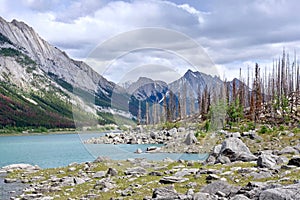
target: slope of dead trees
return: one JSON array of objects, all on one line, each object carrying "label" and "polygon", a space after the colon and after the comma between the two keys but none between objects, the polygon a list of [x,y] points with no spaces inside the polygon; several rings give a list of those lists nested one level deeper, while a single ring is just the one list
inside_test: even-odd
[{"label": "slope of dead trees", "polygon": [[181,92],[173,93],[173,91],[168,91],[160,102],[150,104],[146,102],[146,111],[144,116],[141,116],[141,109],[139,105],[138,122],[148,124],[155,124],[163,122],[171,122],[189,119],[206,120],[208,119],[218,127],[223,126],[227,123],[237,122],[244,119],[259,123],[268,123],[274,125],[282,124],[293,125],[299,125],[300,117],[299,113],[300,99],[300,91],[299,62],[296,58],[296,52],[291,63],[288,53],[287,55],[283,49],[283,57],[273,61],[273,65],[271,69],[265,68],[262,73],[259,64],[255,64],[254,75],[250,76],[249,66],[246,80],[242,75],[241,68],[239,79],[235,79],[230,82],[224,81],[222,85],[218,83],[206,85],[202,90],[198,87],[196,96],[191,92],[196,90],[188,90],[188,85],[184,84]]}]

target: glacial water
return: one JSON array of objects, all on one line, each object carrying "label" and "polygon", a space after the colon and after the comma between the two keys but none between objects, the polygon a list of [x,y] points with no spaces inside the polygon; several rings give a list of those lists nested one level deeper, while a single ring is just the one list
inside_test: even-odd
[{"label": "glacial water", "polygon": [[83,144],[82,140],[92,137],[100,136],[100,134],[52,134],[54,135],[10,136],[0,136],[0,167],[2,167],[10,164],[21,163],[26,163],[39,166],[43,168],[48,168],[64,166],[74,162],[80,163],[88,161],[92,161],[98,156],[107,156],[115,160],[124,160],[128,158],[145,158],[151,160],[161,160],[167,157],[175,160],[179,159],[190,160],[203,160],[208,156],[204,154],[186,154],[164,153],[149,153],[135,154],[134,152],[138,147],[145,152],[146,148],[154,145],[131,145],[123,144],[119,145],[103,144]]}]

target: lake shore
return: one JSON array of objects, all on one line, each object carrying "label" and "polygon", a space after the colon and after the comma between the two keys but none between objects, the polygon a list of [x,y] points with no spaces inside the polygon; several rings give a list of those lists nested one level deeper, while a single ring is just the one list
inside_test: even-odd
[{"label": "lake shore", "polygon": [[56,131],[42,132],[24,133],[0,133],[0,137],[3,136],[30,136],[47,135],[55,135],[72,134],[89,134],[93,133],[97,134],[109,132],[119,132],[120,130],[110,130],[105,131],[101,130],[81,131],[71,130],[69,131]]},{"label": "lake shore", "polygon": [[[124,131],[117,133],[107,133],[99,137],[95,137],[82,141],[86,144],[112,144],[116,145],[121,144],[144,144],[163,145],[159,147],[155,146],[147,148],[146,153],[180,153],[201,154],[206,153],[210,150],[206,147],[210,146],[209,148],[214,145],[215,138],[215,134],[210,134],[204,141],[199,141],[195,135],[195,130],[185,129],[184,127],[174,128],[167,130],[145,129],[141,126],[140,126],[132,130]],[[140,149],[136,149],[136,153],[143,153]]]},{"label": "lake shore", "polygon": [[205,161],[189,161],[165,159],[161,161],[150,161],[142,158],[130,159],[118,161],[103,157],[98,157],[95,161],[78,164],[74,163],[66,167],[46,169],[38,169],[34,171],[19,170],[8,173],[8,182],[21,181],[31,183],[20,197],[24,199],[104,199],[143,199],[152,200],[165,198],[174,199],[203,199],[242,200],[274,199],[278,200],[285,199],[299,199],[300,185],[300,133],[286,134],[280,133],[279,140],[273,139],[275,135],[252,132],[246,132],[242,134],[221,131],[220,135],[223,139],[211,148],[209,156]]}]

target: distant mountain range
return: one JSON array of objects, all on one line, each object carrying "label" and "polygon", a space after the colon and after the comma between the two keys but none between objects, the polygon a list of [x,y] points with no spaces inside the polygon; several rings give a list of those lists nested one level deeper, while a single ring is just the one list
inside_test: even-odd
[{"label": "distant mountain range", "polygon": [[[185,95],[190,99],[197,99],[197,95],[203,92],[206,86],[212,89],[224,83],[220,78],[211,76],[200,72],[193,72],[189,70],[179,79],[169,84],[162,81],[152,80],[146,77],[141,77],[135,82],[123,88],[107,80],[96,72],[89,66],[83,62],[71,59],[66,53],[51,45],[40,37],[31,27],[22,22],[15,20],[8,22],[0,17],[0,126],[33,126],[56,127],[72,127],[79,124],[74,124],[74,118],[76,118],[75,122],[84,125],[91,125],[91,122],[103,124],[113,122],[112,113],[117,114],[125,118],[137,117],[140,101],[142,106],[143,114],[145,114],[145,102],[162,104],[163,97],[169,95],[170,91],[175,94]],[[112,98],[114,98],[114,105],[113,110],[111,107]]]}]

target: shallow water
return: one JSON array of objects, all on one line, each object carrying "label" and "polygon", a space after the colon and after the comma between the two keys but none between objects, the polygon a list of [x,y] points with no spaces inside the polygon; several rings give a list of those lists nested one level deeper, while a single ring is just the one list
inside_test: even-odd
[{"label": "shallow water", "polygon": [[50,168],[54,167],[65,166],[73,162],[82,163],[80,162],[92,161],[99,156],[107,156],[115,160],[124,160],[128,158],[146,158],[150,160],[161,160],[167,157],[175,160],[179,159],[190,160],[203,160],[208,156],[204,154],[185,154],[163,153],[149,153],[135,154],[134,151],[139,148],[145,151],[148,146],[154,146],[152,145],[131,145],[123,144],[119,145],[103,144],[91,144],[83,145],[82,140],[103,135],[101,134],[62,134],[44,135],[22,136],[4,136],[0,137],[0,167],[16,163],[26,163],[39,166],[43,168]]}]

